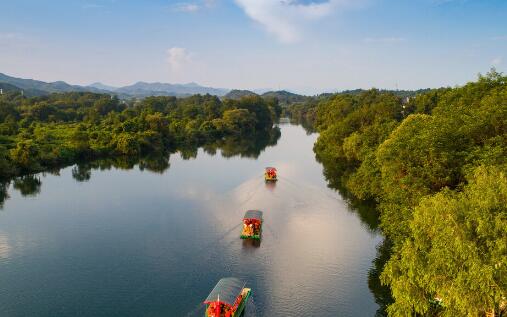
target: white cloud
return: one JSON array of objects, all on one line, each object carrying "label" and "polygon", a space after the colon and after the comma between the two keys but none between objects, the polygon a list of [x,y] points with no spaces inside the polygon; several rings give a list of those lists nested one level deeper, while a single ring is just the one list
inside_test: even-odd
[{"label": "white cloud", "polygon": [[179,12],[186,12],[190,13],[198,11],[202,9],[209,8],[213,7],[215,5],[216,1],[217,0],[200,0],[202,1],[190,2],[183,2],[177,3],[173,6],[173,10]]},{"label": "white cloud", "polygon": [[373,38],[369,37],[371,38],[366,38],[362,40],[366,43],[385,43],[383,44],[398,43],[403,42],[406,40],[404,38],[398,37],[385,37]]},{"label": "white cloud", "polygon": [[201,7],[198,5],[194,3],[179,3],[174,6],[174,10],[180,12],[193,12],[198,11]]},{"label": "white cloud", "polygon": [[169,64],[170,68],[172,72],[179,72],[186,66],[190,64],[192,60],[191,55],[185,48],[175,47],[174,47],[167,50],[167,60]]},{"label": "white cloud", "polygon": [[496,37],[492,37],[491,40],[496,41],[507,41],[507,36],[494,36]]},{"label": "white cloud", "polygon": [[339,7],[349,3],[351,0],[346,0],[312,1],[282,0],[234,0],[251,19],[259,23],[270,33],[276,36],[280,41],[288,43],[295,42],[301,39],[304,24],[309,21],[316,20],[329,15]]},{"label": "white cloud", "polygon": [[497,57],[495,58],[491,61],[491,65],[494,66],[500,66],[498,65],[502,64],[503,60],[502,57]]}]

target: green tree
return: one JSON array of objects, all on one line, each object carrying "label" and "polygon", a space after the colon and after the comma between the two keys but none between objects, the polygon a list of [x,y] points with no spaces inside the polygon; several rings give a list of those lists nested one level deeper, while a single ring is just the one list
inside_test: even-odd
[{"label": "green tree", "polygon": [[122,133],[117,136],[116,137],[116,149],[120,154],[125,155],[137,156],[140,152],[140,146],[138,141],[135,136],[135,135],[128,133]]},{"label": "green tree", "polygon": [[251,113],[245,109],[226,110],[223,115],[223,120],[224,126],[227,132],[231,134],[235,134],[239,135],[254,132],[257,122],[255,114]]},{"label": "green tree", "polygon": [[25,170],[35,170],[40,168],[37,158],[39,154],[39,149],[37,145],[33,141],[29,140],[25,140],[17,143],[15,148],[10,151],[10,156],[12,161]]},{"label": "green tree", "polygon": [[388,309],[391,316],[405,316],[409,313],[428,314],[432,309],[432,303],[437,297],[443,306],[440,316],[479,316],[491,309],[497,308],[504,301],[507,290],[507,167],[478,167],[462,192],[454,192],[448,189],[437,194],[423,199],[415,209],[410,226],[412,234],[394,254],[382,274],[383,281],[391,286],[396,301]]}]

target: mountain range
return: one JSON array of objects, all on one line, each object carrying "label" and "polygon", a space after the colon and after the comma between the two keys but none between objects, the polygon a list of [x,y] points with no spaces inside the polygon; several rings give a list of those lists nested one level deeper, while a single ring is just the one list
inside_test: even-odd
[{"label": "mountain range", "polygon": [[23,93],[28,96],[39,96],[57,92],[83,92],[106,93],[118,95],[121,98],[130,98],[134,97],[141,98],[149,96],[175,96],[179,97],[188,96],[196,94],[207,94],[223,96],[229,92],[229,89],[206,87],[195,83],[181,84],[157,83],[138,82],[132,85],[121,87],[116,87],[110,86],[97,82],[87,86],[71,85],[63,81],[47,82],[30,79],[17,78],[0,73],[0,88],[6,91],[19,90],[23,90]]},{"label": "mountain range", "polygon": [[[53,93],[72,92],[89,92],[116,95],[121,99],[138,98],[142,98],[150,96],[169,96],[184,97],[199,94],[203,95],[208,94],[231,99],[239,99],[246,96],[250,96],[273,97],[277,98],[281,105],[287,105],[297,103],[301,103],[312,99],[312,97],[296,94],[285,90],[273,91],[269,91],[265,89],[258,91],[243,90],[207,87],[194,83],[181,84],[136,82],[138,83],[121,87],[115,87],[96,82],[87,86],[73,85],[67,83],[63,81],[47,82],[31,79],[17,78],[0,73],[0,92],[22,91],[27,96],[41,96]],[[380,90],[383,92],[390,92],[402,98],[411,97],[423,92],[427,92],[430,89],[413,90]],[[334,94],[359,94],[365,91],[364,89],[356,89],[336,92]],[[324,93],[314,97],[322,98],[332,96],[333,93]]]}]

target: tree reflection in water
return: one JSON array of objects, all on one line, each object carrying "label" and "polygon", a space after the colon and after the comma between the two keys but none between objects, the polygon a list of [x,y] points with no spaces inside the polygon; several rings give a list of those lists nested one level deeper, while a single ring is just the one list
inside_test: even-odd
[{"label": "tree reflection in water", "polygon": [[[346,200],[349,205],[351,210],[356,213],[361,221],[370,232],[375,233],[381,233],[379,226],[380,222],[380,215],[375,201],[365,201],[355,198],[343,185],[343,175],[347,172],[346,167],[327,162],[321,162],[324,167],[324,175],[328,183],[328,187],[339,191],[340,195]],[[390,258],[392,245],[388,239],[384,239],[377,247],[377,251],[376,258],[372,261],[372,265],[368,273],[368,286],[374,297],[375,301],[379,306],[375,316],[380,317],[387,316],[386,309],[393,301],[392,295],[389,287],[381,284],[380,279],[380,275],[386,263]]]},{"label": "tree reflection in water", "polygon": [[380,275],[382,272],[385,265],[389,259],[391,255],[391,251],[392,245],[388,239],[384,239],[382,243],[377,246],[377,254],[368,273],[368,285],[370,290],[374,296],[375,302],[380,306],[375,315],[375,317],[381,317],[388,316],[386,312],[387,307],[394,302],[392,297],[390,288],[386,285],[382,285],[380,281]]},{"label": "tree reflection in water", "polygon": [[[196,158],[200,147],[202,147],[205,153],[213,156],[220,150],[222,156],[227,158],[235,156],[253,158],[257,158],[266,147],[276,145],[281,135],[280,130],[277,126],[267,131],[259,132],[250,136],[241,138],[235,137],[230,137],[201,146],[190,144],[178,150],[181,156],[184,160]],[[85,162],[81,162],[73,166],[71,172],[74,179],[78,182],[86,182],[91,179],[93,170],[110,170],[111,168],[127,170],[133,169],[137,166],[141,171],[147,171],[161,174],[170,168],[169,158],[171,153],[165,153],[151,154],[147,156],[121,156],[110,158],[101,159]],[[42,183],[38,175],[27,175],[13,179],[13,188],[19,190],[23,196],[35,196],[40,193]],[[10,181],[4,181],[0,183],[0,208],[3,208],[4,203],[9,197],[9,191]],[[54,169],[48,172],[54,175],[59,175],[60,169]]]},{"label": "tree reflection in water", "polygon": [[0,209],[2,209],[4,205],[4,201],[9,198],[8,191],[9,185],[10,187],[10,182],[0,182]]},{"label": "tree reflection in water", "polygon": [[81,182],[85,182],[91,179],[91,169],[86,166],[86,164],[76,164],[72,169],[72,176],[76,181]]},{"label": "tree reflection in water", "polygon": [[42,184],[38,176],[34,175],[27,175],[25,176],[19,177],[14,179],[13,186],[15,189],[19,190],[22,196],[35,196],[40,193],[41,186]]}]

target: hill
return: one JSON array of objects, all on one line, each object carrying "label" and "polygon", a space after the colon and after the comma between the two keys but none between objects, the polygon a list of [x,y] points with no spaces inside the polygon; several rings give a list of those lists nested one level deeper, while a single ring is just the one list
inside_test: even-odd
[{"label": "hill", "polygon": [[0,87],[2,94],[16,92],[21,92],[26,96],[32,97],[37,96],[42,96],[48,94],[45,92],[40,90],[34,89],[22,89],[14,85],[8,83],[2,82],[0,82]]},{"label": "hill", "polygon": [[50,82],[46,82],[37,80],[29,79],[18,78],[6,75],[7,74],[0,73],[0,83],[4,84],[8,84],[16,87],[23,91],[27,95],[33,95],[37,96],[50,94],[50,93],[73,92],[85,92],[108,93],[108,91],[103,90],[91,87],[86,87],[75,85],[71,85],[63,81]]},{"label": "hill", "polygon": [[307,100],[309,97],[293,93],[283,90],[279,91],[270,91],[263,94],[262,93],[262,97],[266,98],[267,97],[272,97],[277,98],[280,104],[282,105],[286,105],[303,102]]},{"label": "hill", "polygon": [[227,93],[224,97],[228,99],[234,99],[236,100],[246,96],[259,96],[256,93],[248,90],[242,90],[234,89]]},{"label": "hill", "polygon": [[87,86],[86,87],[99,89],[107,91],[113,91],[117,89],[117,87],[115,87],[103,84],[99,82],[96,82]]},{"label": "hill", "polygon": [[207,94],[219,96],[225,95],[230,90],[226,89],[207,87],[201,86],[195,83],[182,84],[156,83],[138,82],[129,86],[125,86],[114,90],[114,92],[126,94],[137,97],[156,96],[188,96],[198,94],[206,95]]},{"label": "hill", "polygon": [[[392,90],[380,89],[379,91],[382,93],[392,93],[395,95],[403,98],[408,97],[413,97],[422,93],[426,93],[430,91],[432,89],[426,88],[428,89],[410,90]],[[369,90],[361,89],[355,89],[353,90],[347,90],[336,93],[338,94],[359,95]]]}]

